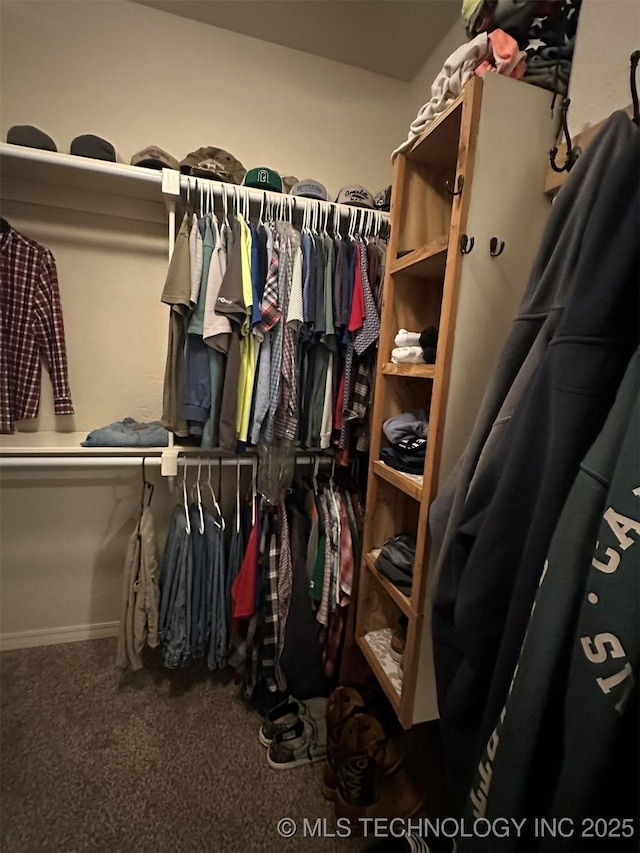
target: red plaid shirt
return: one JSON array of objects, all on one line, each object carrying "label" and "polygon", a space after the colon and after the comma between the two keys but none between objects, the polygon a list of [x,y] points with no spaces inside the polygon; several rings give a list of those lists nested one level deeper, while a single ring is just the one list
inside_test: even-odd
[{"label": "red plaid shirt", "polygon": [[40,356],[44,359],[52,381],[56,415],[74,414],[69,390],[63,320],[59,293],[55,260],[49,250],[10,228],[0,234],[0,314],[1,322],[0,353],[0,433],[12,433],[17,420],[37,417],[41,383]]}]

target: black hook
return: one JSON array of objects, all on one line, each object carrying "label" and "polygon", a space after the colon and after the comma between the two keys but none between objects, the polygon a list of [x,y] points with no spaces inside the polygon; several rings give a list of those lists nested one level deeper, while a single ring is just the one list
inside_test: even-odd
[{"label": "black hook", "polygon": [[583,149],[577,147],[573,147],[569,131],[567,117],[567,113],[570,103],[570,98],[564,98],[561,108],[561,119],[562,127],[565,138],[567,152],[565,162],[561,167],[556,162],[556,156],[558,152],[557,144],[550,150],[549,157],[551,168],[556,172],[570,171],[581,154]]},{"label": "black hook", "polygon": [[637,67],[640,61],[640,50],[635,50],[630,57],[630,85],[633,107],[633,121],[637,124],[640,117],[640,107],[638,97],[636,78],[636,73]]},{"label": "black hook", "polygon": [[466,234],[462,234],[460,238],[460,251],[464,254],[468,254],[472,251],[475,241],[473,237],[469,238]]},{"label": "black hook", "polygon": [[452,188],[450,180],[444,180],[445,187],[448,193],[452,196],[456,196],[461,195],[464,185],[464,176],[459,174],[457,181],[457,192]]},{"label": "black hook", "polygon": [[498,238],[494,236],[490,240],[490,255],[493,257],[497,257],[502,254],[505,247],[504,241],[500,241],[498,244]]},{"label": "black hook", "polygon": [[146,506],[150,505],[153,496],[154,488],[155,488],[153,484],[147,480],[145,468],[146,457],[143,455],[141,468],[142,472],[142,482],[141,505],[141,510],[145,509],[145,499],[148,489],[148,497],[146,501]]}]

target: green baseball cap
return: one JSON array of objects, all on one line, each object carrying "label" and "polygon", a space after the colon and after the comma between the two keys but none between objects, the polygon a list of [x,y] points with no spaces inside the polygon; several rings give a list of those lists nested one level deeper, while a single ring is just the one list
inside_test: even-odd
[{"label": "green baseball cap", "polygon": [[259,189],[277,192],[282,192],[282,180],[279,174],[274,170],[264,167],[259,167],[248,170],[243,181],[243,185]]}]

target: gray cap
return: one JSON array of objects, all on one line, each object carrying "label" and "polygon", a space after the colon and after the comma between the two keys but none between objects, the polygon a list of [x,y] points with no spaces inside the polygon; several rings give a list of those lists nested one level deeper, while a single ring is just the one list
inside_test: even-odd
[{"label": "gray cap", "polygon": [[150,146],[140,151],[133,156],[131,160],[131,165],[155,169],[170,168],[168,169],[178,170],[179,166],[178,160],[161,148],[154,146]]},{"label": "gray cap", "polygon": [[70,147],[70,153],[73,155],[102,160],[116,162],[116,153],[114,147],[107,141],[97,136],[89,134],[79,136],[72,140]]},{"label": "gray cap", "polygon": [[328,193],[325,186],[313,179],[304,179],[295,184],[290,191],[292,195],[326,201],[328,200]]},{"label": "gray cap", "polygon": [[8,131],[7,136],[7,142],[11,144],[57,152],[57,148],[55,143],[52,138],[42,131],[35,127],[26,125],[12,126]]},{"label": "gray cap", "polygon": [[343,187],[340,191],[336,199],[336,203],[366,208],[374,208],[374,203],[373,196],[367,189],[360,185],[352,185]]}]

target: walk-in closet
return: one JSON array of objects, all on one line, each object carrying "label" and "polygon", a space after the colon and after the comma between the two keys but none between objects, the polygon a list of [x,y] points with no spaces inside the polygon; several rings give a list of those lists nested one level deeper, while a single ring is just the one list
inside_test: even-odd
[{"label": "walk-in closet", "polygon": [[0,848],[7,853],[410,851],[622,853],[639,850],[640,368],[640,105],[640,6],[628,0],[161,0],[3,0],[0,4]]}]

